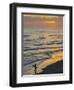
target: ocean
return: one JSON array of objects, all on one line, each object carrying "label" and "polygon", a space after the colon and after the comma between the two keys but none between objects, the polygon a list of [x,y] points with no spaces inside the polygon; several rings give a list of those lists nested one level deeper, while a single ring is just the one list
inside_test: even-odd
[{"label": "ocean", "polygon": [[[38,29],[32,29],[34,30],[30,29],[25,29],[23,30],[22,45],[22,75],[33,75],[41,73],[44,69],[45,68],[50,65],[61,60],[63,60],[63,30],[46,30],[42,29],[44,30]],[[36,68],[36,73],[35,71]],[[44,73],[47,74],[49,73]]]}]

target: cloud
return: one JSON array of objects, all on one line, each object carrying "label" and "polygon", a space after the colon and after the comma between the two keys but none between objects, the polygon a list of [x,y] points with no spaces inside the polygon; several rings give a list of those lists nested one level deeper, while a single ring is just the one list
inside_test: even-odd
[{"label": "cloud", "polygon": [[59,27],[63,27],[63,16],[58,16],[44,15],[25,15],[24,13],[23,18],[23,22],[24,28],[35,28],[33,27],[42,28],[44,27],[49,28],[54,28],[55,26],[55,28]]}]

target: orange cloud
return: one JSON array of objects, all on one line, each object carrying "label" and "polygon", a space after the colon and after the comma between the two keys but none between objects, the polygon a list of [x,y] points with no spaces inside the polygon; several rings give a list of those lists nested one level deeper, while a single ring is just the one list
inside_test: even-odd
[{"label": "orange cloud", "polygon": [[47,15],[25,15],[24,13],[24,18],[25,16],[24,21],[24,26],[27,27],[45,27],[43,26],[48,27],[52,27],[63,26],[63,16],[59,16]]}]

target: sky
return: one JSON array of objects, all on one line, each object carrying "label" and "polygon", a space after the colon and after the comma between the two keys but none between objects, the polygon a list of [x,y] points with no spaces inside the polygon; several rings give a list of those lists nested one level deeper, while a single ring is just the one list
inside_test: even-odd
[{"label": "sky", "polygon": [[38,29],[38,30],[42,29],[49,30],[47,29],[56,30],[59,28],[61,31],[63,28],[63,16],[56,15],[58,16],[54,15],[43,15],[29,14],[23,14],[23,24],[24,28],[29,29]]}]

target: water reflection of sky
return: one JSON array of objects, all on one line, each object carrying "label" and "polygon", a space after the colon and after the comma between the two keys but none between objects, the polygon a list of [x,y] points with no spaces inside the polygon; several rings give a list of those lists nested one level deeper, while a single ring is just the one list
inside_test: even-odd
[{"label": "water reflection of sky", "polygon": [[24,13],[23,18],[23,73],[24,75],[29,74],[34,74],[34,70],[33,65],[36,64],[37,64],[38,67],[37,72],[40,73],[43,69],[44,68],[49,65],[56,62],[56,61],[64,59],[63,58],[63,53],[62,55],[63,49],[63,17],[61,16],[50,16],[46,15],[48,16],[32,15],[25,15]]}]

